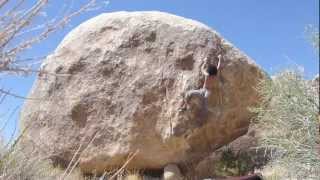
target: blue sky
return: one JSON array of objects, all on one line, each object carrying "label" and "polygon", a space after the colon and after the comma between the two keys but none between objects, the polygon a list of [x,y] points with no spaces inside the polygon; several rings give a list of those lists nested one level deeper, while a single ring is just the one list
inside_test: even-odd
[{"label": "blue sky", "polygon": [[[319,70],[319,59],[318,55],[307,40],[304,31],[306,25],[311,24],[319,26],[319,0],[112,0],[98,10],[88,12],[77,17],[64,29],[54,34],[48,39],[30,49],[22,55],[26,57],[32,57],[43,56],[52,52],[66,34],[80,23],[103,12],[126,11],[141,11],[154,10],[167,12],[200,21],[216,30],[224,37],[255,60],[265,71],[272,74],[286,67],[291,66],[298,65],[304,68],[306,77],[311,78],[318,74]],[[1,86],[11,90],[13,92],[22,96],[27,96],[35,77],[34,75],[26,77],[7,76],[1,75],[0,80]],[[21,107],[24,100],[8,97],[4,103],[0,105],[0,128],[16,107]],[[11,116],[3,132],[7,140],[11,135],[18,121],[19,109]],[[62,8],[61,1],[52,0],[46,10],[50,18]],[[75,7],[86,0],[77,0]],[[108,1],[96,0],[102,4]],[[29,4],[34,1],[28,1]]]}]

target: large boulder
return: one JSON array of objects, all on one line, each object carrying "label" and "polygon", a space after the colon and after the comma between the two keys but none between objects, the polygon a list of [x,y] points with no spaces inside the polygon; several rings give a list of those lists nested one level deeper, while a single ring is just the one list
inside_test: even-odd
[{"label": "large boulder", "polygon": [[[68,34],[54,52],[43,62],[40,73],[24,106],[21,116],[22,126],[28,127],[22,143],[27,151],[33,144],[36,151],[49,157],[56,163],[63,165],[68,164],[78,149],[75,159],[79,156],[80,166],[84,172],[99,172],[121,166],[131,154],[138,152],[125,168],[159,169],[170,163],[178,164],[196,162],[217,148],[246,133],[252,114],[248,111],[248,107],[256,105],[258,98],[255,87],[263,73],[251,59],[233,46],[212,29],[196,21],[161,12],[118,12],[102,14],[83,23]],[[222,58],[222,69],[209,97],[209,114],[204,117],[200,116],[199,98],[192,98],[189,109],[183,112],[178,111],[182,96],[187,90],[201,88],[204,78],[200,71],[201,62],[206,59],[212,63],[217,63],[219,54]]]}]

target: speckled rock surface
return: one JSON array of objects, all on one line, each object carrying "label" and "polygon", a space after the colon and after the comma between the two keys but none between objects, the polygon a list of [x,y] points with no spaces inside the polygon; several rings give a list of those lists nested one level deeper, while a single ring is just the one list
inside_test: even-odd
[{"label": "speckled rock surface", "polygon": [[[208,153],[245,133],[252,115],[247,108],[257,103],[258,98],[254,88],[263,73],[251,59],[220,36],[217,32],[198,22],[173,15],[159,12],[116,12],[114,13],[102,14],[85,22],[69,33],[53,53],[42,63],[41,71],[28,97],[37,99],[25,102],[21,117],[21,124],[29,127],[22,144],[32,144],[36,150],[48,156],[55,162],[63,165],[68,163],[79,146],[84,149],[94,136],[93,142],[80,154],[80,166],[84,172],[99,172],[122,165],[130,153],[139,152],[126,168],[159,169],[171,163],[195,162]],[[216,63],[219,53],[223,57],[221,74],[216,80],[209,98],[209,116],[205,119],[199,117],[198,99],[194,98],[190,109],[184,112],[177,111],[183,93],[187,90],[200,88],[204,78],[200,72],[201,62],[207,57],[211,63]]]}]

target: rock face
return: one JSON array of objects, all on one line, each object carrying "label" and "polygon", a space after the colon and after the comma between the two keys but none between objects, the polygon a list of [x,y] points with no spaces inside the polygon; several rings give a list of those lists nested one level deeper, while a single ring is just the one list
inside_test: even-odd
[{"label": "rock face", "polygon": [[[39,76],[33,87],[28,100],[25,104],[21,116],[22,125],[27,126],[28,130],[22,144],[28,147],[35,144],[36,150],[47,155],[55,162],[63,165],[69,162],[81,144],[80,166],[84,172],[99,172],[123,165],[130,153],[139,152],[126,168],[159,169],[170,163],[195,162],[208,153],[245,133],[252,115],[247,108],[256,104],[258,99],[254,87],[263,74],[253,61],[208,27],[196,21],[160,12],[117,12],[115,13],[103,14],[85,22],[68,34],[55,51],[43,62]],[[188,90],[201,88],[204,78],[200,71],[201,64],[206,57],[210,63],[217,63],[217,56],[222,54],[222,67],[219,78],[217,77],[208,100],[209,112],[207,118],[200,118],[199,98],[193,98],[187,111],[179,112],[178,108],[182,99],[181,95]]]}]

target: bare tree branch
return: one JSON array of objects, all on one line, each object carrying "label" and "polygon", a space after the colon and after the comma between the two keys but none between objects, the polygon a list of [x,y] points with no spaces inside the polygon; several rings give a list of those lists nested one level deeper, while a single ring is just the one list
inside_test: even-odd
[{"label": "bare tree branch", "polygon": [[[45,24],[42,24],[35,27],[31,25],[35,18],[41,16],[40,11],[48,4],[48,0],[40,0],[31,7],[25,10],[19,11],[18,9],[24,5],[25,0],[20,0],[6,13],[0,17],[0,74],[2,69],[7,70],[11,68],[4,68],[11,66],[16,60],[18,55],[22,52],[31,47],[36,43],[38,43],[44,40],[49,37],[52,33],[59,30],[69,23],[72,18],[86,11],[92,7],[94,7],[96,3],[95,0],[90,0],[85,4],[75,11],[71,11],[73,5],[72,1],[66,13],[59,19],[53,19],[47,20]],[[42,30],[42,31],[33,36],[30,37],[26,40],[18,41],[17,37],[25,33],[31,32],[35,30]],[[2,8],[3,6],[10,1],[2,1],[0,4]],[[12,48],[10,44],[11,42],[15,42]]]},{"label": "bare tree branch", "polygon": [[[89,0],[78,8],[74,9],[74,0],[65,2],[66,9],[61,12],[58,12],[54,18],[43,18],[43,12],[41,12],[48,4],[49,0],[37,0],[33,5],[28,5],[26,0],[11,1],[9,0],[0,0],[0,11],[5,11],[0,17],[0,73],[4,73],[16,75],[27,75],[33,73],[39,73],[50,74],[39,70],[35,70],[34,66],[31,66],[36,58],[23,58],[24,60],[19,59],[19,55],[36,44],[41,42],[49,37],[53,33],[65,27],[71,20],[73,18],[84,12],[89,11],[93,8],[98,6],[95,0]],[[23,97],[10,92],[2,88],[1,87],[0,93],[18,98],[27,99]],[[37,60],[42,60],[42,58]]]},{"label": "bare tree branch", "polygon": [[0,2],[0,9],[9,1],[7,0],[3,0],[1,1]]}]

